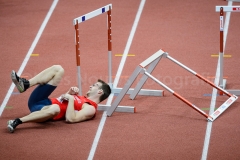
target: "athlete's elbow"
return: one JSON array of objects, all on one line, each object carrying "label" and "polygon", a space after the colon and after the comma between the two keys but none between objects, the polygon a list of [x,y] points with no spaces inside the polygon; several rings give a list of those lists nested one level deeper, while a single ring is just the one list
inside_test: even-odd
[{"label": "athlete's elbow", "polygon": [[65,121],[68,123],[76,123],[76,119],[72,117],[66,117]]},{"label": "athlete's elbow", "polygon": [[69,123],[76,123],[85,121],[91,118],[84,116],[81,117],[75,118],[74,117],[66,118],[66,122]]},{"label": "athlete's elbow", "polygon": [[66,119],[65,121],[68,123],[77,123],[72,119]]}]

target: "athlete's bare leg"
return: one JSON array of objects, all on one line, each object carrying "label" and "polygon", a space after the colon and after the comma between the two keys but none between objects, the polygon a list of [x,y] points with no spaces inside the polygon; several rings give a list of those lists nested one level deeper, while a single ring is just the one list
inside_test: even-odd
[{"label": "athlete's bare leg", "polygon": [[48,120],[51,119],[58,114],[59,114],[60,110],[59,106],[57,104],[53,104],[53,105],[46,106],[41,109],[43,110],[33,112],[28,115],[21,118],[18,118],[14,120],[10,120],[8,121],[8,125],[7,127],[10,132],[13,133],[16,127],[20,124],[30,122],[43,122]]},{"label": "athlete's bare leg", "polygon": [[21,123],[36,122],[43,122],[47,120],[51,119],[58,114],[59,114],[60,110],[59,106],[57,104],[53,104],[53,105],[46,106],[41,109],[43,110],[33,112],[28,115],[21,118],[18,118],[23,122]]},{"label": "athlete's bare leg", "polygon": [[64,73],[64,69],[59,65],[54,65],[44,70],[38,74],[34,77],[29,80],[30,84],[30,87],[35,85],[38,84],[45,84],[47,83],[51,85],[56,86],[59,84]]},{"label": "athlete's bare leg", "polygon": [[25,78],[21,78],[15,73],[17,72],[13,71],[11,73],[11,78],[13,82],[16,86],[20,93],[21,93],[27,90],[28,88],[38,84],[47,84],[47,83],[53,86],[57,86],[59,84],[64,73],[64,69],[59,65],[54,65],[44,70],[34,77],[29,80],[23,79]]}]

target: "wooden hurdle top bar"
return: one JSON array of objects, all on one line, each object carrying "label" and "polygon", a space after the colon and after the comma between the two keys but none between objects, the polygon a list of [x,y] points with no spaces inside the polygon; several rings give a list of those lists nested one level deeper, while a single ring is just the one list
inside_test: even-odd
[{"label": "wooden hurdle top bar", "polygon": [[103,7],[93,11],[84,15],[74,19],[73,21],[73,25],[76,25],[78,20],[78,23],[81,23],[92,18],[97,16],[110,10],[111,8],[112,10],[112,4],[109,4]]},{"label": "wooden hurdle top bar", "polygon": [[216,6],[216,12],[220,12],[220,8],[223,7],[223,11],[226,12],[240,12],[240,6]]}]

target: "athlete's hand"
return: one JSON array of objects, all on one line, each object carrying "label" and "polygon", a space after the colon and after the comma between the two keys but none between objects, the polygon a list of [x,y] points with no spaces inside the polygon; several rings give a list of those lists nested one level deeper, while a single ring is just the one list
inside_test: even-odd
[{"label": "athlete's hand", "polygon": [[68,94],[65,94],[61,95],[61,99],[64,100],[70,101],[68,100],[71,99],[75,98],[71,95],[67,93]]},{"label": "athlete's hand", "polygon": [[73,95],[74,95],[78,94],[79,90],[79,88],[75,87],[71,87],[68,92],[68,94]]}]

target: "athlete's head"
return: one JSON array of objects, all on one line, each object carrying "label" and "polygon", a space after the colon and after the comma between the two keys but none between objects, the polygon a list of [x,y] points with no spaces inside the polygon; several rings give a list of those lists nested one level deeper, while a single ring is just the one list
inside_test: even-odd
[{"label": "athlete's head", "polygon": [[87,92],[87,96],[89,97],[93,96],[97,96],[99,97],[99,101],[101,102],[105,100],[111,93],[111,89],[109,85],[102,80],[98,79],[98,81],[94,84],[91,86],[90,87],[89,91]]},{"label": "athlete's head", "polygon": [[102,89],[103,93],[100,97],[100,102],[101,102],[108,98],[111,93],[111,89],[109,85],[102,80],[99,79],[98,82],[99,83],[103,84],[98,88],[101,89]]}]

